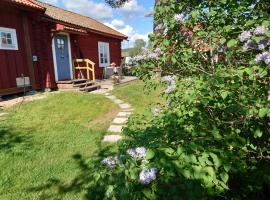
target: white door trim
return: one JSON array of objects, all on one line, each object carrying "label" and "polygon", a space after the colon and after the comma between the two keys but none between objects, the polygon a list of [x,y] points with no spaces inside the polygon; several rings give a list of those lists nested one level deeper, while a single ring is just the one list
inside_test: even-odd
[{"label": "white door trim", "polygon": [[[71,46],[70,37],[69,33],[62,33],[62,32],[56,35],[65,35],[67,36],[68,44],[69,61],[70,67],[70,77],[72,81],[73,77],[72,62]],[[52,40],[52,46],[53,58],[54,68],[55,76],[55,80],[58,81],[58,77],[57,62],[56,56],[55,45],[55,40],[54,42],[55,37],[53,37]]]}]

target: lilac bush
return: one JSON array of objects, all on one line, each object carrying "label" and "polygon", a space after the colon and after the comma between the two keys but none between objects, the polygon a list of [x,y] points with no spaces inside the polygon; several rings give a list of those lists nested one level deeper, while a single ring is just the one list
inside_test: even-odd
[{"label": "lilac bush", "polygon": [[158,171],[157,168],[153,168],[149,169],[144,168],[140,173],[139,178],[139,182],[144,185],[148,185],[149,184],[153,181],[156,180]]},{"label": "lilac bush", "polygon": [[105,165],[110,168],[115,168],[119,162],[119,160],[117,156],[113,157],[114,156],[109,156],[111,157],[108,157],[101,161],[101,163]]},{"label": "lilac bush", "polygon": [[139,147],[135,148],[129,149],[127,151],[127,154],[136,159],[145,159],[146,155],[146,153],[147,149],[144,147]]},{"label": "lilac bush", "polygon": [[252,36],[250,31],[244,31],[239,37],[240,41],[243,42],[248,40],[248,38],[249,40],[251,36]]}]

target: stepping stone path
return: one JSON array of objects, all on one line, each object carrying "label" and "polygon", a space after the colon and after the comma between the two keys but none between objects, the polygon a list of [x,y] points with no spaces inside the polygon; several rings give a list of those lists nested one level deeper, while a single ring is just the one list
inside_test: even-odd
[{"label": "stepping stone path", "polygon": [[[117,116],[112,122],[108,130],[109,135],[104,136],[103,141],[104,142],[116,142],[122,139],[121,133],[123,128],[127,122],[128,121],[128,117],[133,114],[134,109],[128,104],[114,96],[108,93],[104,93],[105,97],[112,101],[114,103],[118,105],[121,109]],[[116,135],[111,135],[111,134],[115,134]]]}]

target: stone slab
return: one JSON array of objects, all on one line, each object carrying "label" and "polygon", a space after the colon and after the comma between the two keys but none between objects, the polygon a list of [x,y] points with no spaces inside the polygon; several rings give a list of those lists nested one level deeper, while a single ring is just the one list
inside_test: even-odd
[{"label": "stone slab", "polygon": [[103,141],[106,142],[119,142],[117,141],[122,140],[122,136],[118,135],[106,135],[105,137],[104,135]]},{"label": "stone slab", "polygon": [[107,96],[105,97],[111,100],[118,99],[114,96],[110,95],[111,96]]},{"label": "stone slab", "polygon": [[113,102],[117,104],[123,104],[124,102],[122,100],[118,99],[112,99]]},{"label": "stone slab", "polygon": [[126,104],[119,104],[120,108],[125,109],[130,109],[132,107],[130,105],[125,103]]},{"label": "stone slab", "polygon": [[128,120],[128,118],[115,118],[113,121],[114,124],[125,124]]},{"label": "stone slab", "polygon": [[0,113],[0,117],[2,117],[8,114],[6,113]]},{"label": "stone slab", "polygon": [[108,90],[104,89],[97,89],[99,90],[95,90],[89,93],[96,94],[103,94],[107,93]]},{"label": "stone slab", "polygon": [[135,110],[132,108],[128,108],[130,109],[124,109],[123,112],[133,112]]},{"label": "stone slab", "polygon": [[120,133],[122,130],[123,126],[121,125],[111,125],[108,130],[109,132]]},{"label": "stone slab", "polygon": [[119,112],[117,116],[118,117],[128,117],[133,113],[131,112]]}]

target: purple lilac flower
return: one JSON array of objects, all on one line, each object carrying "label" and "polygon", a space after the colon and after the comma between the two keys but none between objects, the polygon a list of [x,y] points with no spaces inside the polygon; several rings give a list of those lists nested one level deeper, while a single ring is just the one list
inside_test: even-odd
[{"label": "purple lilac flower", "polygon": [[260,26],[256,27],[256,28],[254,32],[255,35],[263,35],[267,32],[265,31],[268,31],[268,28],[264,26]]},{"label": "purple lilac flower", "polygon": [[162,78],[162,82],[166,82],[171,83],[175,82],[175,76],[165,76],[163,77]]},{"label": "purple lilac flower", "polygon": [[270,45],[270,41],[267,39],[262,40],[259,44],[258,47],[259,50],[263,50],[268,46]]},{"label": "purple lilac flower", "polygon": [[151,183],[152,181],[156,180],[156,174],[158,173],[158,169],[156,168],[151,168],[150,170],[145,168],[140,172],[139,178],[139,182],[142,184],[147,185]]},{"label": "purple lilac flower", "polygon": [[160,56],[165,53],[159,48],[157,48],[154,50],[154,54],[155,53],[159,56]]},{"label": "purple lilac flower", "polygon": [[172,92],[176,89],[175,76],[165,76],[163,77],[162,78],[162,82],[168,82],[170,85],[165,91],[166,94],[170,94]]},{"label": "purple lilac flower", "polygon": [[162,24],[158,24],[155,29],[155,31],[161,31],[163,27],[163,25]]},{"label": "purple lilac flower", "polygon": [[174,16],[174,20],[177,22],[183,22],[184,20],[184,15],[182,14],[177,14]]},{"label": "purple lilac flower", "polygon": [[146,153],[147,149],[144,147],[139,147],[135,148],[129,149],[127,150],[127,154],[128,154],[132,157],[136,159],[144,159],[146,157]]},{"label": "purple lilac flower", "polygon": [[168,35],[169,29],[167,25],[166,24],[164,31],[163,35],[164,33],[164,36]]},{"label": "purple lilac flower", "polygon": [[161,110],[155,107],[151,109],[151,113],[152,112],[154,116],[158,116],[160,114]]},{"label": "purple lilac flower", "polygon": [[175,91],[176,87],[176,86],[177,85],[173,84],[169,86],[165,91],[166,94],[170,94],[171,93],[174,91]]},{"label": "purple lilac flower", "polygon": [[263,53],[256,55],[255,62],[258,64],[264,63],[263,62],[267,64],[267,65],[270,64],[270,52],[263,52]]},{"label": "purple lilac flower", "polygon": [[247,40],[252,36],[250,31],[244,31],[244,33],[243,31],[239,37],[240,41],[243,42]]},{"label": "purple lilac flower", "polygon": [[107,166],[108,167],[112,168],[116,167],[119,161],[118,157],[114,157],[110,156],[111,157],[108,157],[101,161],[101,163]]},{"label": "purple lilac flower", "polygon": [[256,42],[252,40],[248,40],[244,45],[243,47],[243,51],[247,51],[255,47],[256,43]]}]

